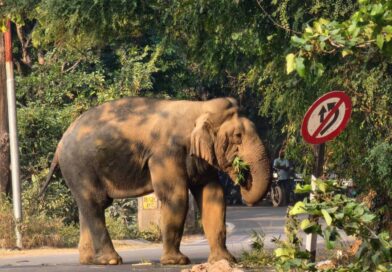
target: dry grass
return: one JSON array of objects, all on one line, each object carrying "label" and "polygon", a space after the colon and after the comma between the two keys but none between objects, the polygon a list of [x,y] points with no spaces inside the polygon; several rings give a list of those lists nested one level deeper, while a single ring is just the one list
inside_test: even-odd
[{"label": "dry grass", "polygon": [[10,248],[14,246],[15,236],[15,226],[13,217],[12,212],[12,208],[10,204],[5,198],[5,197],[0,196],[0,248]]},{"label": "dry grass", "polygon": [[[40,247],[71,247],[77,245],[79,233],[78,227],[74,225],[65,225],[61,218],[48,218],[44,213],[34,214],[29,214],[25,212],[24,215],[23,222],[20,226],[22,237],[23,248],[28,249]],[[11,203],[5,198],[0,196],[0,248],[15,248],[15,222],[13,217]]]}]

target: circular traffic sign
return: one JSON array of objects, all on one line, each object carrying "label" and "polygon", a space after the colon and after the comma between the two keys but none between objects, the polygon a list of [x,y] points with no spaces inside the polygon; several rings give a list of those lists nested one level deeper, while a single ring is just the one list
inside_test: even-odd
[{"label": "circular traffic sign", "polygon": [[303,120],[301,129],[302,135],[305,141],[312,144],[320,144],[333,139],[343,131],[347,124],[350,118],[352,106],[350,97],[341,91],[332,91],[318,98],[307,111]]}]

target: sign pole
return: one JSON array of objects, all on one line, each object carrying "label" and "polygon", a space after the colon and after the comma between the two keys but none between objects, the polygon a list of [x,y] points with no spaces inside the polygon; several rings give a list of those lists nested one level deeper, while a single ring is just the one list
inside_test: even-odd
[{"label": "sign pole", "polygon": [[[313,145],[314,149],[315,159],[315,163],[311,180],[312,191],[314,191],[316,186],[315,181],[316,179],[321,177],[323,173],[324,156],[325,150],[325,145],[324,143],[316,145]],[[306,236],[306,249],[310,254],[310,260],[311,262],[315,262],[316,257],[317,241],[317,234],[315,234],[311,233]],[[314,196],[311,192],[310,196],[310,200],[314,198]],[[310,216],[310,219],[315,220],[315,219]]]},{"label": "sign pole", "polygon": [[317,178],[321,177],[323,174],[324,157],[325,151],[325,145],[323,142],[322,144],[314,145],[314,151],[316,162],[314,166],[313,173],[313,175]]},{"label": "sign pole", "polygon": [[[324,143],[333,139],[339,135],[345,128],[351,116],[352,105],[350,97],[341,91],[331,91],[318,98],[310,107],[307,111],[304,117],[301,128],[301,134],[305,141],[313,145],[314,148],[315,160],[311,182],[312,191],[314,191],[316,186],[315,180],[323,175],[323,171],[325,147]],[[310,234],[306,236],[306,249],[310,254],[310,261],[314,263],[316,258],[317,238],[317,234]],[[316,220],[316,217],[309,216],[309,220]],[[310,199],[314,198],[314,194],[310,194]]]},{"label": "sign pole", "polygon": [[7,30],[4,35],[5,47],[6,72],[7,84],[7,94],[10,140],[11,169],[12,185],[12,194],[14,215],[16,223],[15,229],[16,233],[16,245],[18,248],[22,248],[22,236],[20,230],[20,224],[22,220],[21,192],[20,187],[19,164],[19,153],[17,133],[16,108],[15,87],[14,80],[12,56],[11,26],[10,20],[7,20]]}]

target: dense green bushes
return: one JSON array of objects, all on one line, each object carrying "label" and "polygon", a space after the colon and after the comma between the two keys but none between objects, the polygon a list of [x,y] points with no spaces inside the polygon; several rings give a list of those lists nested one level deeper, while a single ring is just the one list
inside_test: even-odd
[{"label": "dense green bushes", "polygon": [[[44,246],[63,247],[73,247],[77,245],[79,238],[79,228],[75,222],[71,220],[72,210],[75,210],[75,204],[66,187],[57,183],[52,187],[56,190],[56,196],[49,199],[42,200],[38,197],[39,189],[39,180],[34,175],[30,183],[22,183],[22,194],[23,220],[20,226],[22,236],[22,244],[24,248],[32,248]],[[5,248],[13,248],[15,245],[15,224],[11,205],[9,199],[3,195],[0,198],[0,247]]]},{"label": "dense green bushes", "polygon": [[[345,188],[340,185],[337,181],[333,180],[325,181],[316,179],[314,191],[310,187],[304,188],[297,186],[297,190],[303,192],[313,192],[313,198],[298,202],[294,206],[289,208],[285,229],[286,237],[285,241],[277,241],[278,247],[275,251],[276,261],[275,263],[278,271],[302,270],[309,271],[317,271],[316,263],[310,262],[310,253],[304,250],[300,234],[302,233],[318,235],[324,239],[326,249],[331,250],[339,248],[343,248],[344,256],[334,257],[333,267],[328,271],[389,271],[392,267],[392,245],[390,235],[387,231],[380,231],[377,224],[378,219],[376,214],[370,211],[366,203],[360,202],[345,195]],[[344,244],[342,234],[350,235],[360,241],[358,249],[353,252],[351,256],[347,254],[348,250],[347,245]],[[325,224],[321,223],[321,219]],[[307,217],[300,216],[307,215]]]},{"label": "dense green bushes", "polygon": [[[254,120],[273,156],[281,146],[285,147],[287,156],[307,174],[311,171],[313,160],[312,148],[301,139],[300,126],[305,111],[317,97],[331,90],[343,90],[352,98],[353,106],[352,118],[346,130],[335,140],[327,145],[325,171],[336,173],[341,177],[352,178],[363,193],[372,188],[379,193],[376,209],[387,216],[391,208],[391,165],[392,91],[391,60],[388,50],[390,41],[391,7],[389,2],[384,0],[360,1],[349,0],[265,1],[220,0],[186,1],[121,1],[112,6],[103,1],[5,0],[0,12],[0,18],[11,17],[24,36],[25,41],[14,35],[14,55],[19,67],[16,80],[23,184],[30,186],[34,175],[41,184],[58,141],[70,122],[87,109],[108,100],[129,95],[198,99],[227,95],[236,97],[244,110]],[[75,220],[74,204],[67,200],[67,212],[53,209],[67,224]],[[46,198],[56,199],[56,190],[70,196],[59,177],[51,186]],[[289,53],[294,57],[297,73],[287,74],[286,57]],[[365,28],[377,25],[381,25],[369,35]],[[355,36],[361,37],[360,44],[347,40]],[[25,63],[22,56],[28,53],[32,63]],[[33,46],[24,47],[27,38],[31,38]],[[390,217],[385,216],[385,223],[390,222]]]},{"label": "dense green bushes", "polygon": [[[301,193],[307,193],[312,192],[314,198],[307,197],[303,200],[288,208],[285,227],[285,238],[277,237],[273,239],[277,246],[273,254],[264,248],[264,235],[259,232],[254,232],[250,251],[242,253],[241,263],[247,267],[275,266],[276,271],[324,271],[349,272],[370,271],[384,272],[392,270],[392,241],[388,231],[380,231],[378,223],[377,213],[371,211],[368,206],[371,205],[374,193],[362,199],[355,199],[346,196],[347,188],[335,180],[315,180],[314,191],[309,184],[304,186],[297,185],[296,192]],[[316,259],[314,263],[310,258],[311,254],[305,250],[305,234],[313,234],[325,242],[323,246],[317,245]]]}]

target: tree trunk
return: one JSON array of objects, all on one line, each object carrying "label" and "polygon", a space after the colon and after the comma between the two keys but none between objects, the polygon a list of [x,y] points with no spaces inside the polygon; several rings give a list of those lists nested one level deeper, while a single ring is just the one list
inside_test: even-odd
[{"label": "tree trunk", "polygon": [[31,37],[27,36],[24,30],[23,26],[16,24],[16,27],[17,35],[21,44],[22,55],[21,62],[28,67],[31,68],[32,64],[31,58],[28,50],[31,41]]},{"label": "tree trunk", "polygon": [[5,57],[4,36],[2,32],[0,32],[0,193],[10,193],[10,155],[9,142],[8,119],[7,108],[6,85]]}]

